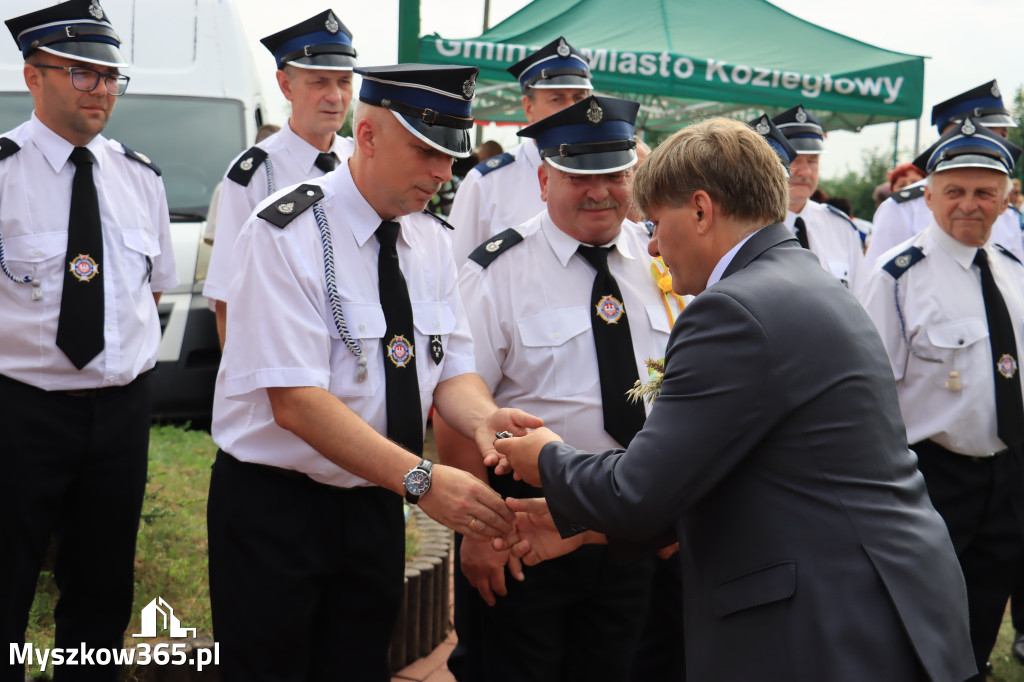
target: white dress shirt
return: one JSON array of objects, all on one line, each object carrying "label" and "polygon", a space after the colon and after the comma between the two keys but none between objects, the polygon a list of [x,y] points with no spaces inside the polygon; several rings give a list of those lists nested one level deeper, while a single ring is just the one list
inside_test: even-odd
[{"label": "white dress shirt", "polygon": [[[203,292],[208,298],[225,301],[234,270],[234,243],[240,230],[259,203],[278,190],[324,175],[324,171],[315,166],[316,157],[322,152],[291,130],[289,121],[279,131],[255,145],[268,153],[267,160],[255,170],[248,185],[244,186],[226,177],[223,181],[216,212],[217,230]],[[351,138],[335,136],[331,150],[339,158],[339,167],[351,156],[354,144]],[[273,175],[273,190],[268,192],[268,167]],[[234,159],[228,168],[229,172],[248,150]]]},{"label": "white dress shirt", "polygon": [[824,269],[846,284],[850,290],[854,291],[866,274],[862,245],[858,231],[848,219],[834,213],[827,205],[808,200],[799,214],[787,210],[785,224],[795,233],[795,221],[798,216],[804,220],[808,242],[808,249],[817,256]]},{"label": "white dress shirt", "polygon": [[[452,237],[456,263],[459,267],[466,262],[470,253],[493,235],[524,223],[546,209],[546,204],[541,198],[538,170],[542,161],[534,140],[526,140],[506,152],[515,157],[515,161],[484,174],[477,167],[470,171],[459,187],[453,203],[449,221],[455,229]],[[487,161],[496,163],[497,156]]]},{"label": "white dress shirt", "polygon": [[[879,205],[872,220],[873,226],[872,236],[866,254],[866,261],[869,268],[885,253],[897,245],[911,238],[927,227],[933,221],[933,215],[923,196],[898,203],[891,196]],[[1011,208],[1007,208],[997,219],[993,225],[991,241],[1004,246],[1024,262],[1024,251],[1019,214]],[[907,191],[925,185],[926,181],[922,180],[900,191]]]},{"label": "white dress shirt", "polygon": [[95,158],[94,174],[103,235],[104,349],[80,372],[55,344],[65,271],[72,183],[76,169],[69,159],[74,146],[44,125],[33,113],[31,119],[3,136],[20,145],[20,150],[0,162],[0,238],[6,270],[18,280],[32,276],[39,285],[12,281],[6,274],[0,274],[0,316],[3,320],[3,351],[0,355],[0,374],[45,390],[75,390],[128,384],[142,372],[155,367],[161,331],[153,294],[177,286],[166,198],[162,180],[151,168],[126,156],[123,145],[98,135],[86,146]]},{"label": "white dress shirt", "polygon": [[[486,268],[470,260],[460,270],[460,286],[473,333],[477,370],[491,389],[498,404],[518,407],[545,420],[545,425],[576,446],[595,452],[621,447],[604,429],[599,370],[591,323],[591,296],[596,270],[576,252],[580,243],[560,230],[545,211],[517,229],[526,238],[500,255]],[[672,324],[650,269],[651,259],[639,233],[625,226],[612,243],[617,247],[608,257],[609,268],[621,290],[630,329],[638,378],[647,379],[646,359],[663,359]]]},{"label": "white dress shirt", "polygon": [[[957,242],[934,222],[921,233],[884,254],[875,265],[859,297],[878,328],[892,364],[909,444],[929,438],[952,452],[975,456],[989,455],[1006,447],[996,435],[996,413],[994,387],[994,368],[979,270],[972,265],[977,249]],[[1024,335],[1024,266],[995,247],[991,241],[985,247],[993,276],[1003,296],[1014,327],[1019,363]],[[919,247],[926,257],[905,269],[897,280],[883,267],[911,246]],[[904,320],[905,334],[901,331],[900,312]],[[897,295],[901,306],[898,312],[895,303]]]},{"label": "white dress shirt", "polygon": [[[348,329],[359,341],[368,362],[366,380],[357,382],[357,359],[341,338],[328,304],[323,249],[312,207],[281,229],[254,215],[244,226],[235,244],[239,261],[248,264],[236,271],[230,285],[226,343],[215,390],[212,433],[218,446],[240,460],[300,471],[325,484],[347,487],[369,484],[325,458],[295,434],[275,424],[266,388],[315,386],[330,391],[379,433],[387,433],[383,343],[386,325],[378,293],[378,241],[374,234],[382,220],[356,188],[347,163],[335,172],[309,183],[323,187],[323,205],[332,235],[338,291]],[[408,286],[415,324],[414,348],[424,428],[436,385],[449,378],[474,371],[472,341],[460,301],[448,230],[430,216],[418,213],[395,219],[402,225],[397,247],[402,270]],[[429,349],[432,335],[440,335],[444,358],[435,364]],[[281,191],[257,207],[275,206],[288,191]]]}]

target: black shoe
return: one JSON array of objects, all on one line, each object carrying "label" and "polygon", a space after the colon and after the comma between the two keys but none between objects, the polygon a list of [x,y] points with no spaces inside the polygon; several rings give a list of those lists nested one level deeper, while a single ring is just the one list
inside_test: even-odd
[{"label": "black shoe", "polygon": [[1020,663],[1024,663],[1024,633],[1018,632],[1016,635],[1014,642],[1011,648],[1013,655]]}]

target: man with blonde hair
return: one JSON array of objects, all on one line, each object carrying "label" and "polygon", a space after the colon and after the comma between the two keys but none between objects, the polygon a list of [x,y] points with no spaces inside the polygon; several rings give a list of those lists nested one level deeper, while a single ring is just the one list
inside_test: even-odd
[{"label": "man with blonde hair", "polygon": [[891,371],[880,338],[863,309],[782,224],[789,201],[783,163],[760,136],[737,121],[713,119],[678,132],[653,151],[634,178],[634,199],[656,226],[649,248],[669,265],[676,293],[696,295],[677,320],[668,344],[662,388],[644,426],[626,448],[592,455],[574,449],[546,428],[496,444],[520,477],[543,488],[556,529],[568,539],[588,529],[624,540],[654,545],[680,542],[687,677],[694,680],[905,681],[958,682],[973,674],[964,584],[946,529],[930,502],[913,454],[908,450]]}]

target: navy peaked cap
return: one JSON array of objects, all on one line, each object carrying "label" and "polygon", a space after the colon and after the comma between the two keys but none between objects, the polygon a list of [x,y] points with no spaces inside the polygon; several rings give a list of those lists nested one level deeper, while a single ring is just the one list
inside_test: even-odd
[{"label": "navy peaked cap", "polygon": [[771,120],[799,154],[820,154],[824,149],[824,131],[820,120],[804,108],[802,103],[775,116]]},{"label": "navy peaked cap", "polygon": [[634,101],[602,96],[591,96],[519,131],[518,136],[535,139],[542,158],[548,163],[565,172],[575,174],[601,174],[617,172],[632,167],[637,161],[634,127],[640,104]]},{"label": "navy peaked cap", "polygon": [[459,158],[467,158],[472,152],[469,130],[473,124],[471,108],[478,68],[469,66],[414,64],[401,64],[392,66],[355,68],[355,72],[363,76],[359,96],[361,102],[389,109],[410,132],[436,149]]},{"label": "navy peaked cap", "polygon": [[506,69],[519,81],[524,94],[531,88],[546,89],[566,88],[571,89],[593,89],[590,79],[592,75],[588,62],[579,51],[567,42],[564,37],[560,37]]},{"label": "navy peaked cap", "polygon": [[914,160],[914,165],[928,174],[956,168],[985,168],[1011,175],[1015,165],[1021,154],[1021,149],[982,124],[969,117],[948,131],[934,144]]},{"label": "navy peaked cap", "polygon": [[356,52],[352,45],[352,34],[338,18],[332,10],[328,9],[293,26],[261,39],[261,43],[273,54],[280,70],[287,64],[302,68],[337,70],[351,70],[357,65]]},{"label": "navy peaked cap", "polygon": [[962,93],[934,106],[932,110],[932,124],[938,127],[940,134],[949,123],[962,121],[968,116],[987,127],[1017,127],[1008,110],[1004,105],[996,79]]},{"label": "navy peaked cap", "polygon": [[121,42],[98,0],[69,0],[50,7],[10,19],[5,22],[21,52],[26,60],[35,49],[78,61],[113,67],[128,67],[119,49]]},{"label": "navy peaked cap", "polygon": [[789,141],[765,113],[759,117],[747,122],[748,126],[764,138],[782,162],[788,173],[790,164],[799,154]]}]

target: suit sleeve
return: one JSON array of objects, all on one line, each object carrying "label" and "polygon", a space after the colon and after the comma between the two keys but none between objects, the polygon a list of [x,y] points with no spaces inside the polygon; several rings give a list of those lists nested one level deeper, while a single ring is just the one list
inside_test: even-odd
[{"label": "suit sleeve", "polygon": [[772,383],[771,368],[777,365],[769,339],[760,323],[737,300],[720,292],[706,292],[691,303],[678,320],[667,349],[665,382],[645,425],[625,451],[617,450],[593,456],[563,444],[546,445],[540,457],[541,480],[555,521],[562,533],[571,534],[583,526],[616,537],[643,543],[663,538],[683,513],[697,503],[758,447],[760,440],[785,416],[787,396]]}]

